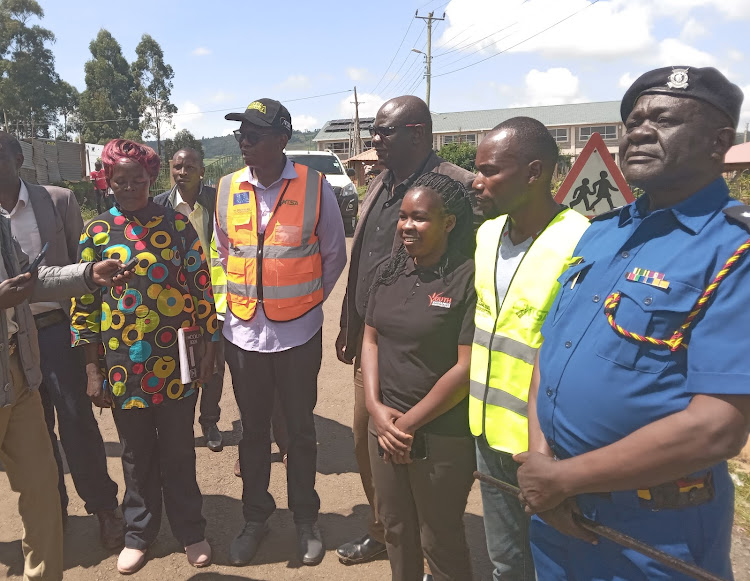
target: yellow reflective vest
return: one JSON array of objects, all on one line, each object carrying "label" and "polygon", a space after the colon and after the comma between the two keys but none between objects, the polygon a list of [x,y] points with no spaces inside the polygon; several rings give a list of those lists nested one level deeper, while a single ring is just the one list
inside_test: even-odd
[{"label": "yellow reflective vest", "polygon": [[227,293],[226,274],[220,260],[216,246],[215,233],[211,238],[209,253],[209,262],[215,307],[219,320],[224,320],[226,311],[227,299],[226,295]]},{"label": "yellow reflective vest", "polygon": [[528,394],[536,353],[542,343],[541,328],[560,286],[557,280],[572,262],[572,253],[590,221],[576,211],[565,209],[557,215],[533,242],[518,266],[502,304],[498,304],[496,284],[496,270],[500,254],[501,238],[506,216],[485,222],[478,231],[477,238],[475,285],[477,294],[476,327],[472,350],[470,376],[469,419],[472,434],[478,437],[484,434],[490,447],[511,454],[528,450],[528,431],[527,410]]}]

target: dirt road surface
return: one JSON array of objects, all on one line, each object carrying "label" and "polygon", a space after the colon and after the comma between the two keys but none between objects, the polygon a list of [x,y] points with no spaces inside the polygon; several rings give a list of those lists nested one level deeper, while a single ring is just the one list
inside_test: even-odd
[{"label": "dirt road surface", "polygon": [[[322,369],[319,378],[319,397],[316,412],[318,443],[318,466],[317,489],[321,498],[320,524],[328,551],[322,564],[316,567],[305,567],[296,559],[295,528],[287,505],[284,466],[277,462],[272,465],[271,487],[278,509],[269,521],[270,531],[251,566],[237,568],[228,565],[228,546],[243,524],[241,505],[242,482],[232,474],[240,433],[239,413],[234,399],[228,369],[221,404],[222,412],[219,427],[223,433],[225,445],[223,452],[214,453],[205,448],[199,425],[195,423],[198,483],[204,496],[203,514],[207,521],[207,537],[214,550],[214,564],[205,569],[194,569],[187,563],[183,550],[172,536],[165,516],[157,541],[149,550],[149,561],[143,569],[130,577],[133,581],[231,581],[334,580],[381,581],[390,578],[387,558],[356,566],[343,566],[336,557],[334,548],[366,531],[367,506],[354,459],[352,433],[353,390],[351,368],[337,361],[333,347],[338,328],[339,309],[344,294],[345,280],[344,275],[325,305]],[[66,481],[70,498],[68,527],[65,536],[65,579],[72,581],[98,581],[122,579],[116,569],[117,554],[104,550],[99,543],[97,518],[86,514],[68,473]],[[0,577],[20,580],[23,569],[21,546],[22,525],[17,513],[17,496],[9,488],[7,478],[0,476]],[[491,581],[491,568],[485,548],[481,501],[476,483],[469,498],[465,521],[474,567],[474,580]],[[118,484],[120,500],[124,490],[120,460],[120,446],[110,412],[104,412],[98,419],[107,450],[109,473]],[[735,533],[734,561],[736,579],[750,579],[750,541]]]}]

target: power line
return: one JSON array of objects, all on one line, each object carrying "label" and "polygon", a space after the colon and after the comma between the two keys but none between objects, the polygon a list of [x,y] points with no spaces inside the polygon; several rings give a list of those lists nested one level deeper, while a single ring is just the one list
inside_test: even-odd
[{"label": "power line", "polygon": [[[471,24],[471,25],[463,29],[449,39],[442,43],[441,42],[441,47],[446,46],[451,42],[469,30],[475,26],[475,24]],[[440,55],[436,55],[434,56],[438,56]],[[463,42],[465,41],[460,41]]]},{"label": "power line", "polygon": [[[347,90],[316,95],[291,99],[283,100],[284,103],[294,102],[319,98],[347,93],[352,93],[351,89]],[[173,117],[193,115],[208,113],[235,111],[242,108],[241,106],[224,109],[221,109],[198,111],[187,113],[177,113],[173,115]],[[82,124],[105,123],[124,121],[133,121],[140,120],[140,117],[133,117],[129,118],[124,118],[100,120],[82,121]]]},{"label": "power line", "polygon": [[[408,59],[408,57],[415,53],[409,52],[402,63],[398,70],[395,72],[393,77],[389,81],[381,90],[385,94],[386,89],[392,84]],[[413,44],[417,44],[421,38],[424,33],[424,29],[422,29],[419,35],[416,40]]]},{"label": "power line", "polygon": [[599,0],[592,0],[591,2],[582,8],[557,22],[527,38],[505,49],[478,61],[460,68],[433,76],[436,77],[448,75],[474,66],[508,51],[538,36],[565,21],[575,16],[584,10],[599,2]]},{"label": "power line", "polygon": [[374,94],[377,88],[384,79],[398,54],[407,36],[414,21],[414,19],[410,19],[409,25],[400,43],[389,64],[385,71],[378,82],[372,90]]},{"label": "power line", "polygon": [[490,37],[500,33],[517,24],[517,21],[484,37],[475,41],[469,43],[462,46],[459,45],[452,49],[434,56],[436,58],[461,50],[468,48],[477,44],[485,40]]},{"label": "power line", "polygon": [[[480,47],[479,49],[473,51],[468,54],[455,59],[443,65],[443,69],[444,69],[456,63],[466,59],[470,57],[483,51],[485,49]],[[510,33],[494,41],[492,41],[496,44],[510,37],[514,33]]]}]

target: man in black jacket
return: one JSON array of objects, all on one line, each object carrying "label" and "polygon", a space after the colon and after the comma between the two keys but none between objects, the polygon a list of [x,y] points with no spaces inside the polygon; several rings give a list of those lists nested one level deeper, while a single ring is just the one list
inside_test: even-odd
[{"label": "man in black jacket", "polygon": [[[171,172],[175,185],[172,189],[155,196],[154,203],[174,209],[187,216],[199,235],[206,260],[209,261],[209,252],[213,231],[213,221],[216,203],[216,189],[203,184],[204,166],[201,154],[193,148],[185,148],[176,152],[172,159]],[[217,452],[223,449],[222,435],[217,426],[220,416],[219,402],[221,397],[225,367],[223,344],[223,338],[217,345],[215,370],[210,380],[202,387],[199,422],[208,448]],[[223,320],[223,315],[218,316]]]}]

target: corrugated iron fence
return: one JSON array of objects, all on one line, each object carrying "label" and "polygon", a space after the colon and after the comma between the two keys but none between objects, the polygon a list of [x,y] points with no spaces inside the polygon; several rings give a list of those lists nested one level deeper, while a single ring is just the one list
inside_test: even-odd
[{"label": "corrugated iron fence", "polygon": [[51,140],[42,140],[33,139],[19,141],[24,155],[24,163],[21,169],[21,177],[28,182],[43,185],[59,183],[64,180],[71,181],[80,181],[84,175],[83,162],[83,156],[84,146],[79,143]]}]

